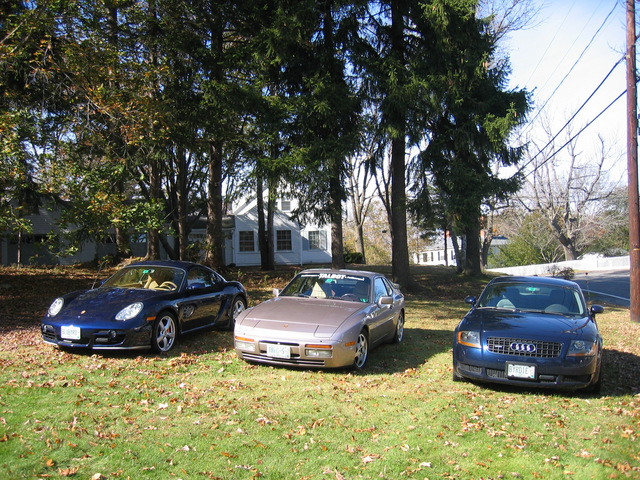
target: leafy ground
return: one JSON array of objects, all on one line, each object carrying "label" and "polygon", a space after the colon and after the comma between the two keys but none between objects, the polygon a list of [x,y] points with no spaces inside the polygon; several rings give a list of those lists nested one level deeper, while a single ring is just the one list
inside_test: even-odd
[{"label": "leafy ground", "polygon": [[[477,294],[488,279],[465,279],[444,268],[416,268],[414,273],[425,291],[408,296],[406,340],[399,346],[385,345],[373,351],[365,372],[300,370],[247,365],[236,358],[230,332],[215,331],[184,337],[170,355],[68,352],[42,345],[38,328],[41,317],[54,297],[72,290],[91,287],[97,271],[78,267],[0,269],[0,298],[3,320],[0,330],[0,470],[5,478],[241,479],[470,478],[640,478],[640,325],[630,322],[628,310],[611,306],[597,319],[605,339],[605,381],[601,395],[516,389],[451,382],[451,339],[453,328],[466,310],[464,295]],[[253,304],[270,297],[272,287],[282,287],[296,270],[292,268],[267,273],[239,269],[226,275],[247,285]]]}]

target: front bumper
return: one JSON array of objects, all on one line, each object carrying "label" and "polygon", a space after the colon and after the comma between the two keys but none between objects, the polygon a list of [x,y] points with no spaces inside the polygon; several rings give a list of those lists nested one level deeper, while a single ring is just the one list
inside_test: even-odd
[{"label": "front bumper", "polygon": [[65,348],[85,348],[96,350],[136,350],[149,349],[151,345],[150,339],[151,329],[151,324],[128,329],[108,327],[102,328],[97,328],[89,327],[80,329],[81,334],[79,339],[72,339],[62,338],[61,331],[61,325],[43,322],[41,325],[42,338],[44,343]]},{"label": "front bumper", "polygon": [[[575,390],[590,386],[599,374],[598,367],[600,351],[595,356],[571,357],[562,355],[556,358],[525,358],[508,355],[487,353],[476,348],[468,347],[459,344],[454,347],[454,357],[453,366],[454,372],[457,376],[477,381],[498,383],[531,388],[553,388],[567,390]],[[535,378],[523,379],[507,376],[507,363],[535,367]]]},{"label": "front bumper", "polygon": [[[259,339],[246,335],[236,335],[234,339],[236,353],[239,358],[249,362],[286,366],[296,366],[308,368],[334,368],[347,367],[353,365],[356,351],[354,341],[353,345],[337,342],[324,342],[320,344],[316,341],[283,341],[271,339]],[[322,344],[322,348],[317,347]]]}]

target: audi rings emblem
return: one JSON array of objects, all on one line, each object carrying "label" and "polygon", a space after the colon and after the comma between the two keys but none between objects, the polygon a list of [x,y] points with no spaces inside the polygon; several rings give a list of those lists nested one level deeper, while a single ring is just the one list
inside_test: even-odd
[{"label": "audi rings emblem", "polygon": [[534,353],[537,349],[537,348],[535,344],[525,343],[518,343],[514,342],[510,344],[510,349],[514,351],[523,352]]}]

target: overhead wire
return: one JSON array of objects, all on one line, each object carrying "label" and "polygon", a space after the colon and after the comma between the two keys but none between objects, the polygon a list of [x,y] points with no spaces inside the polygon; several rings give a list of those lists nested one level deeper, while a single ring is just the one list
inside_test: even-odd
[{"label": "overhead wire", "polygon": [[[604,27],[615,10],[617,6],[617,2],[611,10],[595,33],[592,36],[588,43],[582,51],[577,59],[573,64],[569,70],[555,88],[551,94],[545,101],[542,106],[538,109],[536,114],[533,119],[528,123],[532,126],[535,121],[542,113],[544,109],[551,99],[557,92],[562,85],[583,57],[587,51],[591,46],[595,40],[598,35]],[[560,64],[567,57],[568,51],[559,63]],[[570,13],[571,9],[567,12],[567,16]],[[573,46],[577,40],[577,36],[576,39],[572,45]],[[544,54],[541,60],[544,58]],[[550,46],[553,41],[552,41],[549,46]],[[545,83],[543,87],[547,84]],[[564,128],[562,129],[566,128],[566,124]]]},{"label": "overhead wire", "polygon": [[[518,170],[518,172],[522,172],[526,167],[535,161],[538,156],[540,156],[571,123],[578,114],[587,104],[611,75],[621,62],[625,60],[626,55],[623,55],[614,65],[600,83],[578,109],[565,123],[547,144],[539,150],[537,154]],[[572,137],[570,141],[572,140],[588,126],[590,125],[619,99],[627,91],[626,90],[620,95],[584,127],[576,135]],[[550,160],[553,156],[564,148],[569,142],[568,142],[551,155],[545,159],[541,166]]]}]

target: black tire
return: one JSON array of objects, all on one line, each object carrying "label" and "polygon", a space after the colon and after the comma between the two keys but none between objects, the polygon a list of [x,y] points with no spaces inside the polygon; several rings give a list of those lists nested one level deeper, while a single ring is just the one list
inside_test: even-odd
[{"label": "black tire", "polygon": [[353,368],[357,370],[363,369],[367,361],[368,357],[369,348],[368,335],[367,331],[363,329],[358,336],[355,347],[356,347],[356,351],[353,364]]},{"label": "black tire", "polygon": [[177,336],[177,326],[175,318],[173,314],[169,312],[162,312],[154,322],[151,335],[151,346],[153,351],[162,354],[167,353],[174,347]]},{"label": "black tire", "polygon": [[231,309],[229,321],[227,325],[227,330],[233,331],[235,326],[235,322],[238,315],[247,308],[246,301],[243,297],[239,296],[234,298]]},{"label": "black tire", "polygon": [[598,394],[601,392],[603,375],[603,362],[601,359],[600,365],[598,371],[598,378],[595,383],[591,384],[582,390],[584,392],[594,394]]},{"label": "black tire", "polygon": [[402,342],[402,341],[404,337],[404,314],[405,313],[401,312],[397,320],[397,324],[396,327],[392,341],[392,343],[397,343],[395,344]]}]

